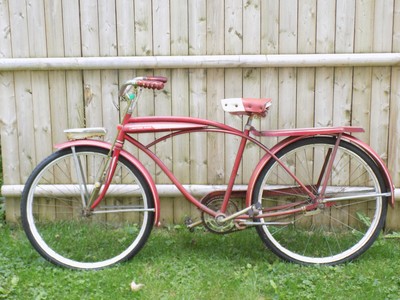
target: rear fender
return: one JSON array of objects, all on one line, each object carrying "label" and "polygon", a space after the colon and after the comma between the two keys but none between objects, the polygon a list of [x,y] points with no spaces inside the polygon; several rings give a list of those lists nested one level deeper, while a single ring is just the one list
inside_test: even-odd
[{"label": "rear fender", "polygon": [[[123,149],[120,153],[121,157],[122,156],[126,159],[131,163],[141,172],[149,186],[154,199],[155,211],[155,225],[159,226],[160,207],[160,203],[159,196],[156,186],[152,177],[148,171],[139,160],[132,155],[128,152]],[[59,150],[72,147],[85,146],[91,146],[98,147],[103,149],[110,150],[112,145],[104,141],[96,140],[84,139],[86,140],[78,140],[70,141],[63,143],[55,145],[55,148],[59,149]]]},{"label": "rear fender", "polygon": [[386,184],[387,190],[390,191],[391,195],[388,200],[392,208],[394,208],[395,200],[395,189],[393,181],[389,171],[386,165],[379,155],[367,144],[358,139],[353,136],[349,135],[345,135],[344,134],[343,139],[353,144],[354,144],[360,148],[365,152],[373,159],[380,170],[384,175],[384,179]]},{"label": "rear fender", "polygon": [[[347,134],[342,134],[342,140],[349,142],[355,145],[361,149],[372,158],[380,170],[384,174],[384,178],[387,190],[391,192],[391,195],[388,200],[391,206],[394,207],[394,201],[395,197],[394,190],[394,185],[388,169],[383,161],[380,157],[370,146],[356,138],[352,136]],[[252,203],[252,198],[256,181],[265,165],[269,162],[272,157],[271,154],[275,154],[282,149],[287,146],[297,141],[309,137],[301,136],[292,136],[294,137],[289,137],[283,140],[270,149],[270,153],[265,154],[255,168],[250,179],[246,196],[246,206],[250,206]]]}]

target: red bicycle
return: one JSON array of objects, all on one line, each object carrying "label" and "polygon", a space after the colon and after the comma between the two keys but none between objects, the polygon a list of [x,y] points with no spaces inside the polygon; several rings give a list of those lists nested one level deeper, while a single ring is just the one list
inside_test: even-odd
[{"label": "red bicycle", "polygon": [[[158,116],[134,117],[132,113],[144,88],[161,90],[168,79],[157,76],[133,78],[122,85],[119,94],[121,100],[128,101],[114,143],[108,143],[96,138],[105,134],[105,128],[93,128],[66,130],[70,140],[57,146],[58,150],[39,164],[26,182],[22,197],[21,214],[23,227],[34,248],[45,258],[54,264],[77,269],[94,269],[103,268],[132,258],[145,245],[154,224],[159,224],[160,209],[159,196],[154,181],[142,163],[123,147],[129,142],[153,160],[185,197],[201,211],[198,221],[187,223],[189,229],[202,225],[212,232],[222,234],[254,227],[265,245],[284,260],[304,264],[334,265],[355,259],[368,249],[378,236],[384,225],[388,203],[395,204],[392,180],[386,167],[378,155],[367,145],[350,134],[364,131],[358,127],[338,127],[259,131],[251,125],[254,118],[265,117],[271,104],[271,99],[222,99],[222,108],[229,113],[248,116],[248,120],[242,131],[221,123],[192,117],[162,117]],[[191,195],[151,148],[161,142],[179,135],[211,132],[239,137],[240,141],[226,191],[214,191],[198,200]],[[256,166],[245,189],[236,189],[235,180],[247,143],[253,143],[265,153]],[[286,137],[270,149],[259,141],[259,137]],[[159,133],[150,144],[142,144],[136,137],[143,133]]]}]

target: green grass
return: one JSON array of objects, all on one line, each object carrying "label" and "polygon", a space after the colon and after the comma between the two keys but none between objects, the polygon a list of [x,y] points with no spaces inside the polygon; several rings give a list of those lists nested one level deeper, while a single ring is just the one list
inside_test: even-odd
[{"label": "green grass", "polygon": [[[349,264],[335,267],[306,267],[283,262],[265,249],[254,230],[250,230],[223,236],[198,231],[191,233],[181,228],[154,230],[147,244],[141,252],[130,261],[114,267],[98,271],[74,271],[54,266],[40,257],[30,245],[21,229],[3,224],[0,228],[0,298],[13,299],[400,299],[400,280],[398,262],[400,258],[400,242],[397,238],[389,239],[380,238],[359,260]],[[139,292],[130,291],[130,283],[134,281],[145,285]]]}]

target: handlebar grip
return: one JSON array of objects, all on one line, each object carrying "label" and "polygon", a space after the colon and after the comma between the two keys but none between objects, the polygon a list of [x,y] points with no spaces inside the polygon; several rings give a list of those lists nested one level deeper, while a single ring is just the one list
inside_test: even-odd
[{"label": "handlebar grip", "polygon": [[155,89],[160,90],[164,88],[164,84],[169,80],[165,77],[161,76],[146,76],[144,77],[137,77],[127,81],[121,86],[119,92],[119,96],[121,97],[126,93],[128,88],[132,86],[137,86],[150,89]]},{"label": "handlebar grip", "polygon": [[141,87],[151,89],[155,89],[160,90],[164,88],[164,82],[160,81],[156,81],[150,80],[146,78],[145,80],[140,80],[136,82],[136,85]]},{"label": "handlebar grip", "polygon": [[147,76],[146,75],[145,80],[152,81],[156,81],[164,83],[166,83],[168,79],[166,77],[160,76]]}]

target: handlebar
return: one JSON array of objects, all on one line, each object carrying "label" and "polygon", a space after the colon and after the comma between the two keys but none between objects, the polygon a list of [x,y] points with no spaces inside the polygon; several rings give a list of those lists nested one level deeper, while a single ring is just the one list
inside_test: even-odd
[{"label": "handlebar", "polygon": [[126,81],[121,87],[119,91],[119,96],[122,97],[126,92],[128,87],[130,88],[131,86],[152,89],[160,90],[164,88],[164,84],[169,80],[165,77],[161,76],[145,76],[143,77],[137,77],[133,79]]}]

